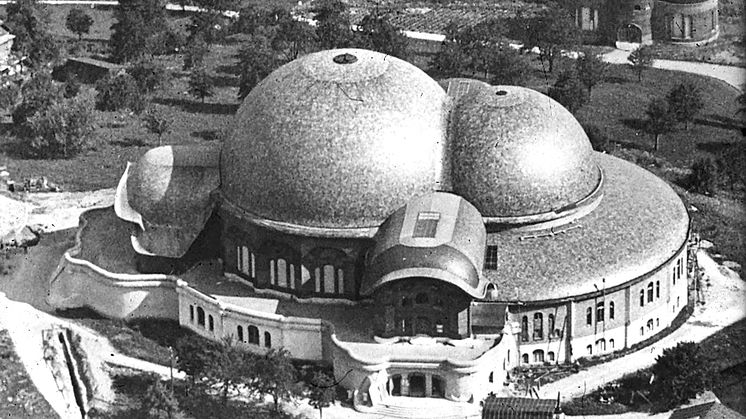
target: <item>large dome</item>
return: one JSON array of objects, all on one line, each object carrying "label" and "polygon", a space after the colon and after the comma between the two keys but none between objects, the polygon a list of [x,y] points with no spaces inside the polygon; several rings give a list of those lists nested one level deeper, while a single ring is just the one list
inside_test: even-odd
[{"label": "large dome", "polygon": [[507,223],[541,221],[560,217],[564,211],[592,196],[600,187],[601,174],[593,158],[593,150],[583,129],[569,111],[549,97],[530,89],[512,86],[490,86],[475,84],[467,94],[461,96],[455,110],[452,129],[453,145],[451,149],[453,191],[475,205],[484,217]]},{"label": "large dome", "polygon": [[444,188],[444,160],[449,100],[441,87],[423,72],[409,63],[390,56],[365,50],[346,49],[324,51],[308,55],[283,66],[271,74],[250,92],[237,113],[233,134],[224,144],[221,161],[221,188],[224,199],[252,215],[269,220],[311,227],[348,228],[377,226],[414,196]]}]

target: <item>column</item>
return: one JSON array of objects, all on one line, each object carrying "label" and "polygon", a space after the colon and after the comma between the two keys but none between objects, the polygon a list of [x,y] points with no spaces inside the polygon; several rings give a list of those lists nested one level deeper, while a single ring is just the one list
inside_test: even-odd
[{"label": "column", "polygon": [[425,396],[428,397],[432,397],[432,375],[430,374],[426,374],[425,377]]}]

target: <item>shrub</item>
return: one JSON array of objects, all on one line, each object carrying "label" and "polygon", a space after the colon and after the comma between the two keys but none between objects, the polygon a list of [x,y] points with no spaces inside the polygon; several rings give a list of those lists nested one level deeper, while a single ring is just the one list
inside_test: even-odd
[{"label": "shrub", "polygon": [[27,133],[31,140],[29,144],[30,150],[40,157],[62,157],[66,158],[82,150],[86,144],[95,127],[92,101],[81,96],[53,102],[50,106],[40,110],[29,118],[27,122],[28,128]]},{"label": "shrub", "polygon": [[715,194],[718,177],[718,171],[714,159],[707,157],[709,158],[701,158],[694,162],[691,167],[691,173],[689,176],[687,183],[687,187],[699,193],[710,195],[714,195]]},{"label": "shrub", "polygon": [[79,42],[82,38],[82,35],[88,33],[93,23],[93,19],[83,10],[79,8],[72,8],[66,17],[66,22],[65,24],[66,28],[77,35]]},{"label": "shrub", "polygon": [[583,127],[587,135],[594,150],[601,152],[609,152],[612,148],[612,144],[609,138],[598,126],[594,125],[587,125]]},{"label": "shrub", "polygon": [[570,112],[574,113],[582,107],[586,103],[588,98],[586,88],[580,80],[575,72],[571,70],[566,70],[559,74],[558,80],[555,83],[549,90],[548,95],[567,108]]},{"label": "shrub", "polygon": [[685,123],[685,129],[688,129],[688,123],[701,111],[705,104],[700,90],[694,83],[682,83],[670,90],[666,98],[670,110],[677,121]]},{"label": "shrub", "polygon": [[151,57],[142,57],[130,66],[127,69],[127,73],[131,75],[135,80],[141,92],[149,93],[159,88],[169,79],[170,75],[166,68]]},{"label": "shrub", "polygon": [[162,145],[162,136],[170,131],[173,123],[173,120],[161,112],[154,108],[152,108],[145,112],[142,118],[148,130],[152,133],[158,135],[158,145]]},{"label": "shrub", "polygon": [[652,368],[654,377],[652,393],[661,404],[662,410],[667,410],[687,402],[711,386],[715,371],[704,357],[699,346],[692,342],[679,342],[676,347],[664,349],[663,353],[656,359],[656,363]]},{"label": "shrub", "polygon": [[110,111],[114,111],[124,109],[128,109],[135,113],[139,113],[145,108],[145,102],[138,88],[136,81],[130,74],[122,73],[115,76],[100,80],[95,87],[98,92],[96,99],[96,107],[101,110]]}]

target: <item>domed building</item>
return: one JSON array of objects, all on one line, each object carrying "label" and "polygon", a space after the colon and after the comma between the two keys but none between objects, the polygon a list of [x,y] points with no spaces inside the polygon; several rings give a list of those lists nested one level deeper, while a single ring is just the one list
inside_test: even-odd
[{"label": "domed building", "polygon": [[232,135],[219,147],[159,147],[126,169],[117,191],[114,212],[132,232],[129,241],[138,273],[114,273],[83,257],[80,248],[67,256],[50,284],[50,303],[58,307],[89,306],[111,317],[171,317],[197,333],[215,340],[228,336],[256,353],[283,346],[296,358],[330,363],[342,385],[352,392],[357,409],[374,410],[392,397],[434,397],[477,404],[490,392],[504,394],[507,372],[518,366],[569,362],[629,348],[665,330],[688,303],[688,214],[681,200],[665,182],[634,164],[593,151],[582,127],[562,105],[534,90],[511,86],[493,86],[467,78],[435,81],[411,64],[390,56],[357,48],[311,53],[279,68],[251,90],[236,114]]}]

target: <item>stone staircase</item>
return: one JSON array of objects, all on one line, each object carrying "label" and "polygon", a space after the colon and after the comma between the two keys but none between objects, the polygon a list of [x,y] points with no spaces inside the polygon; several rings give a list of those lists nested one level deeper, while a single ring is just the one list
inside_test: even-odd
[{"label": "stone staircase", "polygon": [[382,403],[373,409],[373,413],[384,417],[416,419],[452,419],[477,418],[481,417],[481,406],[469,403],[455,402],[443,399],[403,397],[395,397],[391,396],[384,399]]}]

